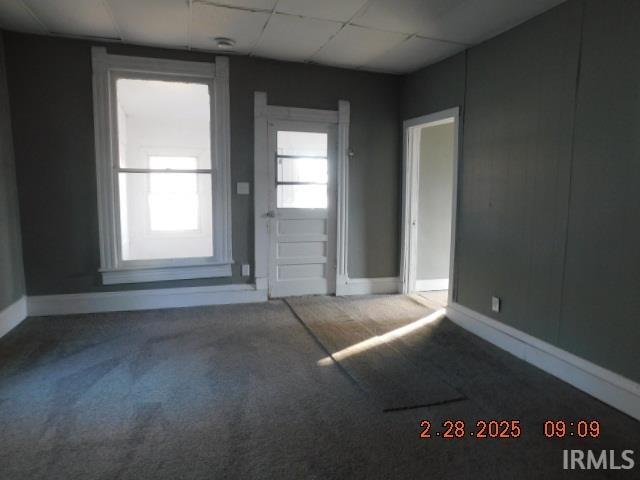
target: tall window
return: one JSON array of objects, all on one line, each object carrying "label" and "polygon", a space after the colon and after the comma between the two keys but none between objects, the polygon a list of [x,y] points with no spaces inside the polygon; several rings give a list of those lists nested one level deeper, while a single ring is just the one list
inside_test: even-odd
[{"label": "tall window", "polygon": [[217,59],[216,64],[158,60],[110,55],[103,48],[93,50],[96,143],[103,283],[118,283],[230,275],[231,252],[229,214],[228,117],[228,80],[226,59]]}]

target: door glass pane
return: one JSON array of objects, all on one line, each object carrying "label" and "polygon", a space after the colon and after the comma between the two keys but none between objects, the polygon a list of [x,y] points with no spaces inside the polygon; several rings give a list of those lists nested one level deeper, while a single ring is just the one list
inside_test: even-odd
[{"label": "door glass pane", "polygon": [[327,157],[327,133],[284,131],[277,131],[277,155],[304,156],[312,156]]},{"label": "door glass pane", "polygon": [[148,155],[161,156],[187,157],[191,156],[197,158],[197,169],[211,169],[210,104],[209,88],[208,84],[120,78],[116,82],[119,165],[122,168],[148,168]]},{"label": "door glass pane", "polygon": [[121,247],[123,260],[143,260],[177,258],[196,258],[213,256],[212,193],[211,174],[158,172],[154,173],[132,173],[120,172],[119,177]]},{"label": "door glass pane", "polygon": [[313,185],[304,184],[300,185],[277,185],[277,208],[310,208],[308,209],[318,208],[322,209],[327,208],[327,185]]},{"label": "door glass pane", "polygon": [[277,138],[276,178],[277,198],[277,208],[315,208],[322,209],[327,208],[328,200],[328,169],[327,146],[328,137],[326,133],[288,131],[277,131]]},{"label": "door glass pane", "polygon": [[278,182],[301,182],[322,183],[326,184],[328,180],[327,165],[327,158],[285,157],[279,157],[277,164],[277,178]]}]

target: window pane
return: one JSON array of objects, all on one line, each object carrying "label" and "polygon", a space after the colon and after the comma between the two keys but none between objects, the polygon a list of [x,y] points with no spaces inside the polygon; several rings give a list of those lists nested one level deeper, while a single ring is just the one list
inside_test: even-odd
[{"label": "window pane", "polygon": [[327,158],[306,158],[302,157],[294,158],[286,158],[278,158],[277,178],[279,182],[301,182],[328,183],[327,166]]},{"label": "window pane", "polygon": [[155,194],[169,194],[180,195],[197,194],[198,188],[198,178],[197,174],[179,173],[152,173],[150,176],[150,193]]},{"label": "window pane", "polygon": [[148,196],[150,220],[150,228],[152,232],[184,232],[197,231],[199,228],[199,199],[197,194],[180,194],[178,195],[170,193],[152,193]]},{"label": "window pane", "polygon": [[284,131],[277,131],[277,155],[305,156],[312,156],[327,157],[327,133]]},{"label": "window pane", "polygon": [[[196,166],[189,168],[211,169],[210,141],[210,102],[209,87],[205,84],[120,78],[116,82],[117,104],[117,123],[119,150],[119,165],[123,168],[149,168],[149,157],[196,158]],[[170,166],[154,168],[175,168]]]},{"label": "window pane", "polygon": [[191,173],[119,173],[120,201],[120,225],[122,256],[124,260],[142,260],[176,258],[196,258],[213,256],[212,194],[211,175]]},{"label": "window pane", "polygon": [[327,208],[327,185],[277,185],[277,208]]}]

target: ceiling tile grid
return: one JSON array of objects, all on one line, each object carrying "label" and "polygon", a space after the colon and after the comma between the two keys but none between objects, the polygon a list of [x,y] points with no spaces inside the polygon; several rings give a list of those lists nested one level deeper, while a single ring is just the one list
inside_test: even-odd
[{"label": "ceiling tile grid", "polygon": [[371,70],[389,73],[402,73],[408,71],[414,71],[420,68],[426,64],[434,63],[456,54],[465,49],[465,46],[460,44],[428,39],[417,36],[413,36],[365,64],[364,68]]},{"label": "ceiling tile grid", "polygon": [[320,63],[331,65],[347,67],[359,67],[396,46],[408,37],[404,34],[370,29],[352,25],[347,25],[314,55],[310,60]]},{"label": "ceiling tile grid", "polygon": [[563,2],[565,0],[0,0],[0,26],[4,29],[52,35],[75,36],[165,47],[217,51],[216,37],[227,37],[234,40],[234,53],[301,62],[310,62],[349,68],[395,73],[408,73],[452,55],[516,25]]},{"label": "ceiling tile grid", "polygon": [[275,13],[270,19],[258,43],[252,53],[258,56],[291,61],[306,61],[333,37],[343,25],[337,22],[279,14]]},{"label": "ceiling tile grid", "polygon": [[367,0],[279,0],[276,7],[276,12],[321,19],[332,20],[342,22],[347,22],[366,5]]},{"label": "ceiling tile grid", "polygon": [[123,41],[132,43],[155,44],[166,46],[179,46],[183,48],[189,46],[188,30],[190,22],[189,8],[182,1],[170,0],[107,0],[111,8],[115,22],[118,26]]},{"label": "ceiling tile grid", "polygon": [[101,0],[21,0],[46,27],[48,31],[55,34],[63,34],[75,36],[90,36],[108,39],[121,39],[108,4]]},{"label": "ceiling tile grid", "polygon": [[0,28],[9,29],[13,29],[30,33],[47,33],[47,29],[28,8],[22,0],[3,0],[0,4]]},{"label": "ceiling tile grid", "polygon": [[241,9],[229,8],[202,3],[194,3],[192,9],[191,36],[190,47],[208,50],[215,50],[215,37],[227,37],[235,40],[235,52],[249,55],[259,39],[272,13],[265,11],[256,11]]}]

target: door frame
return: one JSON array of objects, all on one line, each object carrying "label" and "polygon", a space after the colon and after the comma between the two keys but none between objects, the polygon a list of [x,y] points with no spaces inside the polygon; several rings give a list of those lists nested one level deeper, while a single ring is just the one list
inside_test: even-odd
[{"label": "door frame", "polygon": [[445,123],[453,118],[454,132],[454,155],[452,199],[452,211],[450,257],[448,300],[449,304],[455,301],[455,255],[458,193],[459,173],[460,107],[454,107],[449,109],[410,119],[403,122],[403,186],[401,244],[401,258],[400,273],[402,293],[407,294],[415,291],[417,267],[417,247],[419,186],[420,140],[422,128]]},{"label": "door frame", "polygon": [[348,173],[350,106],[349,101],[339,100],[337,110],[324,110],[268,105],[266,92],[254,92],[254,274],[256,289],[269,291],[269,269],[270,241],[268,227],[269,191],[270,187],[269,166],[269,153],[268,122],[274,120],[305,121],[337,124],[336,183],[336,223],[335,227],[336,237],[336,276],[335,281],[336,295],[341,295],[344,291],[348,278],[347,268],[348,264]]}]

